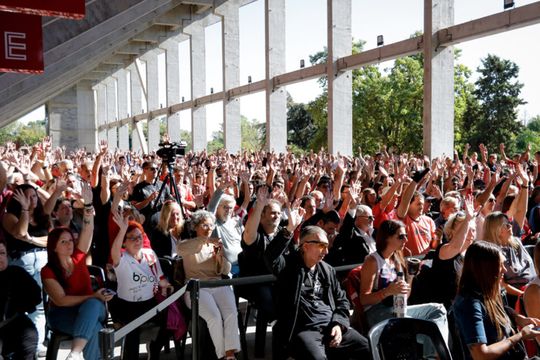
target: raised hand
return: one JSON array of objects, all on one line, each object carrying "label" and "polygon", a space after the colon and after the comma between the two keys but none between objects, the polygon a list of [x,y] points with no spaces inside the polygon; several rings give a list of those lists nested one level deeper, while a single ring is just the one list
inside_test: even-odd
[{"label": "raised hand", "polygon": [[14,192],[13,197],[14,199],[19,202],[20,205],[23,210],[28,210],[30,205],[30,201],[27,197],[22,189],[18,189]]}]

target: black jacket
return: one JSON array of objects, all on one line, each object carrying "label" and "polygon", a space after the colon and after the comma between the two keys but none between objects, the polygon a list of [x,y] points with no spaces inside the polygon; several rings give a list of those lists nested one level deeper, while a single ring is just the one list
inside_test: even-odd
[{"label": "black jacket", "polygon": [[[306,273],[306,268],[301,253],[297,250],[285,254],[291,240],[291,236],[285,236],[284,231],[280,231],[273,240],[268,244],[264,255],[266,264],[277,277],[276,288],[276,307],[279,311],[276,325],[279,331],[275,331],[282,345],[288,344],[294,335],[304,329],[295,328],[299,309],[299,301],[301,289]],[[324,302],[332,308],[333,314],[329,326],[340,325],[344,333],[349,327],[349,302],[337,279],[335,269],[321,260],[317,265],[317,272],[321,275],[321,284],[324,289]]]},{"label": "black jacket", "polygon": [[359,231],[354,224],[355,219],[347,212],[340,230],[339,234],[336,238],[331,249],[325,259],[325,261],[334,266],[357,264],[363,263],[365,257],[370,253],[365,234]]}]

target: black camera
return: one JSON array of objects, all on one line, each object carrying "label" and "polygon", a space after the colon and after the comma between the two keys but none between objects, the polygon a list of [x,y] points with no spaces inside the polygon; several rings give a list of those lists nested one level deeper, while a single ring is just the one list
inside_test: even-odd
[{"label": "black camera", "polygon": [[186,141],[182,141],[177,143],[168,143],[170,142],[163,143],[159,143],[160,149],[155,153],[165,162],[170,162],[168,163],[174,162],[177,156],[184,156],[187,145]]}]

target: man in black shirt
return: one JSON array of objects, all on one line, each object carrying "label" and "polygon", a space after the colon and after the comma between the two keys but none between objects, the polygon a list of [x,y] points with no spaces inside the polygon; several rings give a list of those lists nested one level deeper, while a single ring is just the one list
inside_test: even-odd
[{"label": "man in black shirt", "polygon": [[133,191],[132,198],[132,205],[145,216],[145,223],[143,224],[146,232],[150,234],[154,224],[157,224],[160,210],[165,200],[170,199],[170,191],[168,186],[165,186],[164,190],[159,198],[158,197],[162,184],[159,180],[155,182],[158,169],[154,162],[146,161],[142,165],[143,170],[144,180],[136,185]]},{"label": "man in black shirt", "polygon": [[274,359],[285,359],[290,355],[299,359],[371,359],[367,339],[349,326],[349,302],[337,279],[335,270],[322,260],[327,253],[328,241],[326,234],[321,228],[314,226],[304,228],[300,237],[300,246],[297,250],[284,255],[292,238],[292,231],[298,223],[294,214],[289,217],[289,225],[280,231],[268,245],[265,252],[265,261],[278,278],[276,284],[276,302],[279,312],[277,322],[273,330],[273,347]]}]

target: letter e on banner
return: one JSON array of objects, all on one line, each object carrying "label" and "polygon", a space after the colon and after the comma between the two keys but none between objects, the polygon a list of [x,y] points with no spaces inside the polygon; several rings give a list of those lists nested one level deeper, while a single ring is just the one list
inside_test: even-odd
[{"label": "letter e on banner", "polygon": [[4,12],[0,12],[0,72],[42,73],[44,69],[43,56],[42,31],[41,16]]}]

